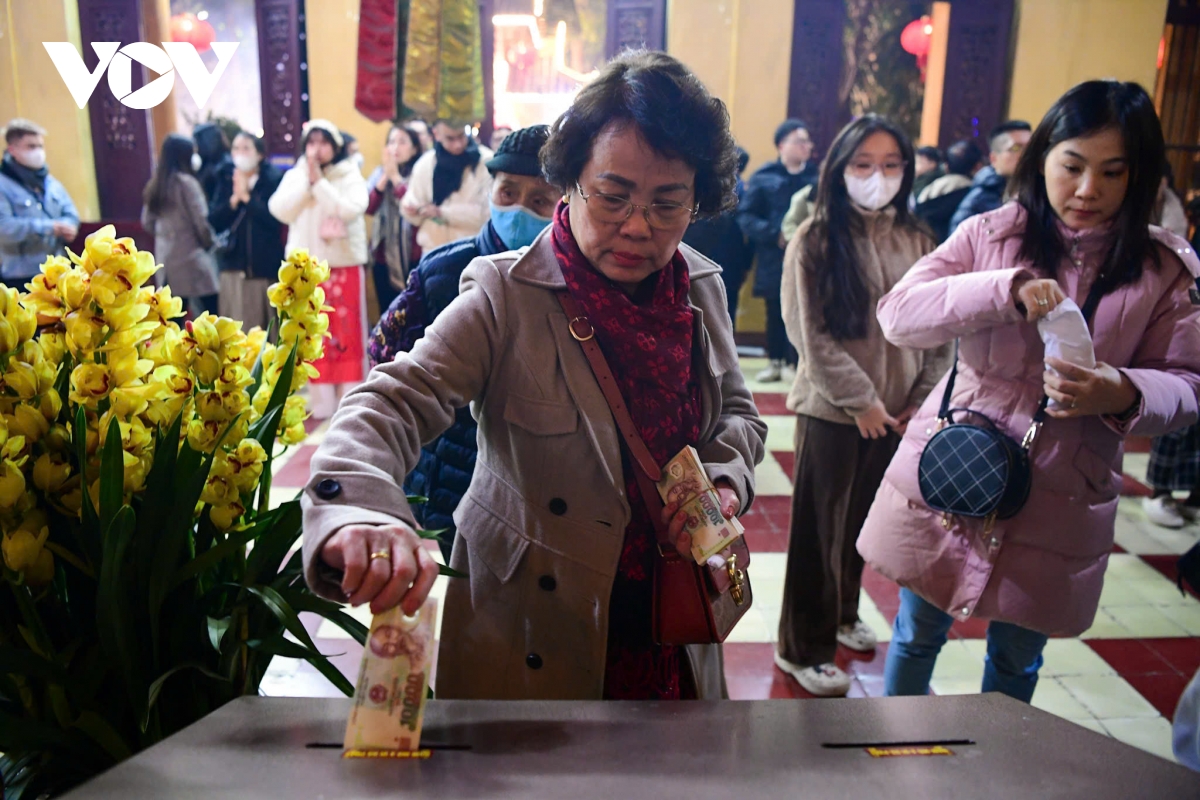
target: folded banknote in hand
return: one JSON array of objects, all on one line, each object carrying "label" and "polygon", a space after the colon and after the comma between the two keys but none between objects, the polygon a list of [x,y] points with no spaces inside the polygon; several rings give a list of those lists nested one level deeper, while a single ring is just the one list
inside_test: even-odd
[{"label": "folded banknote in hand", "polygon": [[685,530],[692,536],[692,555],[698,564],[704,564],[712,556],[719,553],[745,532],[738,519],[726,520],[721,510],[719,497],[701,462],[698,452],[692,446],[686,446],[663,468],[657,487],[664,504],[679,503],[687,516]]}]

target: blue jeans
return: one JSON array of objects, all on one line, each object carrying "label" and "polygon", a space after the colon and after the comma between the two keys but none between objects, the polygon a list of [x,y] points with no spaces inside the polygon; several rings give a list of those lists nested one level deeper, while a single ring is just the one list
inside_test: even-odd
[{"label": "blue jeans", "polygon": [[[887,696],[928,694],[930,681],[938,654],[945,643],[954,618],[903,587],[900,591],[901,605],[895,620],[885,666],[885,692]],[[991,621],[987,633],[987,652],[981,692],[997,691],[1027,703],[1031,701],[1038,679],[1038,672],[1043,663],[1042,652],[1047,641],[1046,636],[1010,623]]]}]

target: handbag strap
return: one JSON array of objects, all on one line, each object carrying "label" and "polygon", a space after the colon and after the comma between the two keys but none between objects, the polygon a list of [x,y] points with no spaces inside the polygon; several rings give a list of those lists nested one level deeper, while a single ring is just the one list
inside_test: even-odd
[{"label": "handbag strap", "polygon": [[[1091,329],[1091,322],[1106,289],[1106,282],[1097,276],[1090,289],[1089,293],[1081,310],[1086,323]],[[938,417],[943,420],[947,419],[951,411],[950,406],[957,373],[957,369],[959,357],[959,339],[956,338],[954,359],[948,380],[943,395]],[[1045,421],[1049,397],[1044,393],[1032,421],[1033,424],[1039,425]]]},{"label": "handbag strap", "polygon": [[638,431],[601,349],[595,339],[595,330],[577,302],[567,291],[560,291],[555,293],[566,314],[571,335],[580,345],[633,459],[636,463],[635,474],[639,488],[650,514],[660,546],[669,547],[670,552],[675,552],[661,518],[663,506],[655,484],[661,477],[661,470]]}]

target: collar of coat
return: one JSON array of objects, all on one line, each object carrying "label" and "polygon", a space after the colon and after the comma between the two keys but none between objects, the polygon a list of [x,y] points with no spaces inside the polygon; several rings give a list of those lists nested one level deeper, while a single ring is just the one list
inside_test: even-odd
[{"label": "collar of coat", "polygon": [[[510,268],[509,273],[515,280],[531,285],[557,291],[566,289],[566,284],[554,253],[550,236],[551,226],[547,226],[529,247],[519,251],[520,255]],[[689,246],[681,243],[679,248],[685,259],[688,266],[690,279],[694,282],[698,279],[721,273],[721,269],[716,263],[708,259]]]}]

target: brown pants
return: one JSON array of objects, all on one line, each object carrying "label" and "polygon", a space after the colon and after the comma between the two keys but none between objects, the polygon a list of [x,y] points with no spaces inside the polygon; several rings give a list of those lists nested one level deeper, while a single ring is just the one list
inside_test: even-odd
[{"label": "brown pants", "polygon": [[855,425],[839,424],[800,414],[796,423],[794,484],[788,557],[777,650],[784,659],[801,666],[814,666],[835,661],[837,626],[857,621],[863,561],[856,549],[856,541],[879,486],[901,438],[893,433],[879,440],[863,439]]}]

